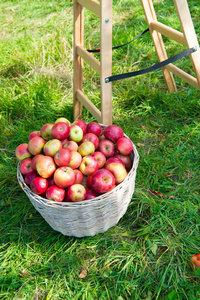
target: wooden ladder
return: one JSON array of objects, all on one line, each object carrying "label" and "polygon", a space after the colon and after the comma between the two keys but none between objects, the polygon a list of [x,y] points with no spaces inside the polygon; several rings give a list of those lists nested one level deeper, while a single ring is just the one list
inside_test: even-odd
[{"label": "wooden ladder", "polygon": [[173,0],[179,20],[181,26],[182,32],[176,30],[157,21],[157,19],[152,0],[141,0],[146,19],[151,35],[157,54],[159,61],[167,60],[167,55],[162,37],[163,35],[187,47],[188,49],[193,47],[197,47],[197,51],[191,54],[190,57],[196,77],[192,76],[181,69],[172,64],[169,64],[162,68],[163,75],[167,86],[169,91],[173,92],[177,90],[175,81],[173,75],[174,74],[179,77],[186,82],[191,85],[200,90],[200,50],[198,42],[191,17],[188,5],[187,0]]},{"label": "wooden ladder", "polygon": [[[112,124],[112,82],[105,83],[105,78],[112,76],[112,0],[74,0],[74,119],[80,118],[83,105],[93,115],[98,122],[107,125]],[[171,93],[177,90],[173,74],[179,77],[186,82],[200,90],[200,50],[187,2],[187,0],[173,0],[180,23],[182,32],[176,30],[157,21],[157,19],[152,0],[141,0],[146,19],[159,61],[160,62],[167,59],[167,55],[162,37],[163,35],[185,46],[189,49],[194,47],[198,48],[195,52],[189,55],[193,65],[195,77],[187,73],[173,64],[169,64],[162,68],[163,75],[168,89]],[[84,9],[86,8],[100,18],[100,61],[95,58],[93,54],[88,52],[84,47]],[[83,92],[83,60],[94,70],[100,75],[101,107],[101,111],[93,104]]]},{"label": "wooden ladder", "polygon": [[[82,106],[86,107],[89,112],[94,116],[97,121],[108,126],[112,123],[112,83],[105,83],[105,78],[112,75],[112,0],[101,0],[100,2],[96,0],[74,0],[74,119],[78,119],[81,115],[82,111]],[[100,61],[95,58],[93,54],[88,52],[84,47],[84,7],[99,17],[100,21]],[[101,106],[101,111],[93,104],[83,92],[83,60],[94,70],[100,75]]]}]

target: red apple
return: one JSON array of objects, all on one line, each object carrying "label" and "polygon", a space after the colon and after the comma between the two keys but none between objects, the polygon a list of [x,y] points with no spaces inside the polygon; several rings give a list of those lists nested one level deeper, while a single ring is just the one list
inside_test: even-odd
[{"label": "red apple", "polygon": [[29,151],[32,155],[36,155],[41,153],[46,142],[43,138],[39,136],[36,136],[34,137],[29,141],[28,146]]},{"label": "red apple", "polygon": [[62,188],[66,188],[74,184],[75,180],[75,174],[72,168],[65,166],[61,167],[60,167],[55,171],[54,176],[54,180],[56,185]]},{"label": "red apple", "polygon": [[53,127],[53,123],[47,123],[45,124],[44,124],[40,130],[40,133],[42,137],[46,140],[54,139],[53,138],[53,137],[51,133],[52,127]]},{"label": "red apple", "polygon": [[62,166],[66,166],[70,163],[71,157],[71,151],[67,149],[63,148],[61,149],[59,149],[56,153],[54,157],[54,160],[57,166],[61,167]]},{"label": "red apple", "polygon": [[67,193],[69,198],[74,202],[76,202],[83,201],[86,195],[86,191],[84,186],[80,184],[74,184],[70,186]]},{"label": "red apple", "polygon": [[76,151],[71,151],[71,159],[69,165],[68,163],[68,167],[73,168],[71,169],[75,169],[79,167],[81,163],[82,159],[82,157],[80,153]]},{"label": "red apple", "polygon": [[71,123],[68,119],[64,117],[62,117],[58,118],[55,122],[56,123],[60,122],[64,122],[68,124],[70,127]]},{"label": "red apple", "polygon": [[92,156],[89,155],[84,157],[83,158],[79,167],[79,169],[82,173],[83,174],[87,176],[93,174],[98,168],[98,163],[96,159]]},{"label": "red apple", "polygon": [[49,186],[55,185],[54,177],[54,173],[51,177],[47,178]]},{"label": "red apple", "polygon": [[192,265],[195,269],[200,267],[200,254],[196,254],[191,257],[190,261]]},{"label": "red apple", "polygon": [[66,139],[61,140],[62,146],[64,146],[68,141],[67,137]]},{"label": "red apple", "polygon": [[109,140],[105,139],[106,140],[101,140],[99,143],[98,151],[102,152],[106,157],[107,158],[114,156],[115,152],[115,146],[113,142]]},{"label": "red apple", "polygon": [[108,170],[112,173],[115,178],[115,184],[118,184],[122,182],[126,178],[127,174],[127,172],[123,164],[121,163],[114,162],[109,164],[108,164],[106,168]]},{"label": "red apple", "polygon": [[52,139],[48,141],[47,141],[43,148],[43,150],[44,154],[49,156],[54,157],[54,156],[59,149],[62,149],[62,144],[60,140],[56,139]]},{"label": "red apple", "polygon": [[90,189],[91,188],[91,184],[92,176],[94,174],[92,174],[88,176],[86,183],[88,188]]},{"label": "red apple", "polygon": [[20,161],[24,160],[26,158],[32,157],[32,155],[29,150],[28,147],[28,143],[23,143],[19,145],[18,145],[16,149],[15,150],[15,154],[16,158]]},{"label": "red apple", "polygon": [[132,163],[133,165],[130,155],[122,155],[118,153],[117,154],[116,152],[115,157],[121,160],[124,164],[127,171],[130,171],[132,167]]},{"label": "red apple", "polygon": [[77,125],[73,124],[75,125],[71,125],[70,130],[69,139],[76,142],[80,142],[82,140],[83,136],[83,132],[82,128]]},{"label": "red apple", "polygon": [[34,178],[31,182],[30,187],[33,192],[38,195],[42,195],[47,190],[48,186],[48,182],[45,178],[39,177]]},{"label": "red apple", "polygon": [[99,169],[92,175],[91,182],[91,188],[96,192],[101,194],[104,193],[108,192],[112,190],[115,184],[115,179],[112,173],[109,171],[105,169]]},{"label": "red apple", "polygon": [[40,176],[44,178],[48,178],[52,176],[56,169],[56,165],[52,157],[50,156],[45,156],[45,155],[43,156],[38,158],[37,162],[36,163],[36,170]]},{"label": "red apple", "polygon": [[81,144],[78,148],[77,150],[81,155],[82,156],[92,155],[95,151],[95,147],[93,143],[89,141],[86,141],[82,143]]},{"label": "red apple", "polygon": [[36,166],[37,160],[41,157],[45,155],[41,154],[37,154],[39,155],[35,155],[32,159],[31,166],[33,170],[36,170]]},{"label": "red apple", "polygon": [[29,142],[33,137],[37,136],[41,136],[40,131],[34,131],[30,133],[28,138]]},{"label": "red apple", "polygon": [[86,122],[83,120],[78,119],[74,121],[73,124],[73,125],[77,125],[82,129],[83,133],[83,136],[86,132],[87,125]]},{"label": "red apple", "polygon": [[120,163],[121,163],[125,166],[121,159],[118,158],[114,156],[115,157],[111,157],[106,160],[105,164],[105,168],[111,163],[115,162]]},{"label": "red apple", "polygon": [[99,141],[98,136],[92,133],[86,133],[83,137],[82,142],[84,142],[89,141],[93,143],[95,147],[95,151],[97,149],[99,145]]},{"label": "red apple", "polygon": [[116,147],[118,152],[123,155],[129,155],[133,150],[133,146],[132,142],[129,138],[125,137],[123,137],[119,139],[118,140],[116,143]]},{"label": "red apple", "polygon": [[123,132],[122,128],[118,127],[120,126],[114,125],[110,125],[106,127],[103,133],[106,138],[109,139],[115,143],[119,138],[123,137]]},{"label": "red apple", "polygon": [[62,140],[68,138],[70,132],[70,128],[69,124],[68,124],[64,122],[58,122],[54,124],[52,128],[51,133],[53,137],[54,138],[60,140]]},{"label": "red apple", "polygon": [[55,185],[51,185],[53,186],[48,187],[45,194],[47,199],[56,201],[57,202],[62,202],[64,200],[65,196],[65,189],[59,187]]},{"label": "red apple", "polygon": [[39,177],[39,174],[35,171],[33,171],[25,175],[25,179],[24,179],[26,184],[29,186],[30,186],[31,182],[34,178]]},{"label": "red apple", "polygon": [[95,122],[91,122],[87,124],[87,127],[86,132],[88,133],[92,133],[99,137],[102,133],[102,128],[100,124]]},{"label": "red apple", "polygon": [[99,196],[98,195],[95,191],[94,191],[91,189],[86,189],[86,195],[84,200],[88,200],[93,199]]},{"label": "red apple", "polygon": [[102,152],[98,151],[95,151],[92,155],[97,161],[98,165],[98,169],[103,168],[104,165],[106,161],[106,157],[105,156]]},{"label": "red apple", "polygon": [[75,176],[75,180],[74,184],[81,184],[83,180],[83,175],[81,171],[77,169],[74,169]]},{"label": "red apple", "polygon": [[71,151],[77,151],[78,148],[78,144],[76,142],[72,141],[70,141],[66,142],[63,146],[63,148],[65,148]]},{"label": "red apple", "polygon": [[24,175],[25,175],[33,171],[32,166],[31,168],[31,164],[32,158],[27,158],[23,160],[20,165],[20,172]]}]

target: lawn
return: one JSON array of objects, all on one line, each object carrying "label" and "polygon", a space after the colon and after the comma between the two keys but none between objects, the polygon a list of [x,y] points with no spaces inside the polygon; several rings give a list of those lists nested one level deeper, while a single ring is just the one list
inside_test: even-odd
[{"label": "lawn", "polygon": [[[149,300],[200,300],[200,270],[195,270],[190,263],[190,258],[195,254],[200,252],[200,190],[199,186],[200,168],[200,92],[176,77],[177,92],[171,94],[167,91],[161,70],[140,76],[119,81],[113,82],[113,124],[119,125],[132,140],[137,147],[140,157],[136,180],[136,187],[126,213],[116,226],[103,233],[90,237],[77,238],[65,236],[53,230],[35,209],[19,185],[16,176],[17,160],[15,156],[15,149],[20,143],[27,142],[29,133],[34,130],[39,130],[44,123],[53,122],[59,117],[66,117],[73,123],[73,0],[56,0],[14,1],[0,0],[0,176],[0,299],[51,300],[63,299],[72,300],[124,300],[128,299]],[[113,0],[113,46],[128,42],[147,28],[142,6],[139,0]],[[158,62],[151,36],[148,33],[127,46],[113,52],[113,74],[135,71],[152,65]],[[159,20],[179,31],[180,27],[172,0],[154,1]],[[85,65],[84,72],[84,88],[90,100],[100,107],[99,77]],[[85,15],[85,45],[89,48],[99,47],[99,35],[98,20],[86,10]],[[198,40],[200,40],[200,11],[199,0],[188,1]],[[172,56],[185,49],[178,44],[164,38],[168,55]],[[175,63],[193,75],[192,65],[187,57]],[[95,120],[84,107],[82,118],[88,122]]]}]

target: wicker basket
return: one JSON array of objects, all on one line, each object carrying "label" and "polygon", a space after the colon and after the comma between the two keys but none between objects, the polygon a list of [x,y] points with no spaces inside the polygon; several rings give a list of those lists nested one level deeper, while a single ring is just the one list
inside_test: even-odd
[{"label": "wicker basket", "polygon": [[94,236],[95,234],[105,232],[111,227],[117,224],[118,222],[126,212],[128,205],[134,192],[135,184],[136,172],[139,161],[139,155],[134,144],[133,145],[133,151],[131,155],[133,163],[132,167],[124,181],[118,185],[111,191],[107,193],[90,200],[86,200],[81,202],[56,202],[41,197],[32,192],[26,184],[20,171],[20,162],[18,163],[17,172],[17,179],[22,189],[28,197],[35,208],[52,228],[56,231],[60,232],[64,235],[77,237]]}]

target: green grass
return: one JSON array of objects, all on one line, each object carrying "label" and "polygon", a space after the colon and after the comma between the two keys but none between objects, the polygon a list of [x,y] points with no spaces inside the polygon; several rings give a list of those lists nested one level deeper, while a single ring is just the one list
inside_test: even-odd
[{"label": "green grass", "polygon": [[[67,237],[53,230],[37,212],[19,186],[16,175],[17,161],[13,152],[17,145],[27,141],[29,133],[34,130],[39,130],[44,123],[51,122],[62,115],[73,121],[73,53],[72,49],[73,37],[73,1],[16,1],[1,1],[0,5],[0,183],[0,299],[26,300],[47,299],[123,300],[127,299],[150,300],[195,300],[200,299],[200,290],[199,286],[200,272],[193,269],[190,264],[191,256],[200,252],[200,190],[199,186],[200,170],[200,102],[199,91],[175,77],[178,91],[172,94],[168,93],[161,71],[120,81],[113,83],[113,123],[121,126],[137,147],[140,157],[136,181],[136,189],[126,213],[116,226],[101,234],[83,238]],[[113,0],[113,45],[125,43],[147,28],[140,0]],[[157,57],[149,33],[128,46],[113,53],[113,75],[147,67],[157,62]],[[171,0],[155,2],[155,8],[159,13],[157,19],[178,30],[180,26]],[[85,15],[85,45],[94,49],[99,43],[98,20],[86,10]],[[84,75],[84,88],[91,100],[100,106],[99,79],[85,64]],[[189,4],[198,40],[200,36],[199,0],[190,0]],[[167,51],[171,57],[182,49],[180,45],[165,39]],[[188,72],[193,73],[190,61],[186,58],[176,63]],[[83,108],[83,117],[87,122],[95,119]],[[87,270],[87,276],[83,278],[79,277],[82,270]],[[153,194],[152,191],[160,192],[163,196]]]}]

